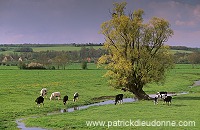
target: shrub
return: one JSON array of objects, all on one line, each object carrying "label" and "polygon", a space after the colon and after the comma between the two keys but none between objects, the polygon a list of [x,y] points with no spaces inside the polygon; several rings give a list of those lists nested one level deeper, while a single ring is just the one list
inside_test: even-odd
[{"label": "shrub", "polygon": [[32,62],[27,65],[27,69],[46,69],[43,65],[43,64],[38,63],[34,62]]},{"label": "shrub", "polygon": [[28,64],[23,63],[19,63],[18,66],[20,69],[46,69],[43,65],[43,64],[32,62]]},{"label": "shrub", "polygon": [[81,69],[85,69],[83,70],[87,69],[87,62],[86,61],[82,61],[81,67],[83,68]]},{"label": "shrub", "polygon": [[33,52],[33,49],[29,47],[20,47],[22,48],[17,48],[13,51],[16,52]]},{"label": "shrub", "polygon": [[19,68],[22,69],[26,69],[27,67],[25,63],[21,62],[19,62],[18,65]]}]

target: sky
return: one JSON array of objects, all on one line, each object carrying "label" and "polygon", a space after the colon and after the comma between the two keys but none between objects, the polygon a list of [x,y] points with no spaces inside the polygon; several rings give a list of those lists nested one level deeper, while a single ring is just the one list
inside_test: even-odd
[{"label": "sky", "polygon": [[[98,32],[102,29],[100,27],[102,23],[111,19],[110,12],[112,12],[113,4],[115,2],[121,2],[125,0],[0,0],[0,44],[21,44],[25,43],[46,44],[79,43],[102,43],[105,41],[103,35]],[[128,13],[139,9],[143,9],[145,13],[143,17],[145,21],[149,21],[153,17],[159,17],[168,20],[175,34],[166,42],[167,45],[178,46],[196,47],[200,48],[200,0],[126,0],[127,4],[126,11]]]}]

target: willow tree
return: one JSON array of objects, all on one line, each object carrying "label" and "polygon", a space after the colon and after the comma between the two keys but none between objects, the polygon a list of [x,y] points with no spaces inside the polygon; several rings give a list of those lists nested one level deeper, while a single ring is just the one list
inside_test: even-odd
[{"label": "willow tree", "polygon": [[149,99],[149,96],[143,91],[143,87],[148,83],[155,82],[160,82],[164,80],[166,71],[173,66],[173,60],[168,47],[163,44],[174,34],[171,28],[169,22],[164,19],[160,18],[154,17],[146,23],[143,22],[143,17],[144,11],[140,9],[133,12],[127,15],[125,13],[126,2],[121,3],[114,3],[113,13],[110,20],[102,23],[101,28],[101,33],[105,36],[105,40],[104,47],[109,53],[100,57],[98,61],[99,65],[106,63],[106,67],[108,70],[105,75],[109,77],[109,83],[116,88],[120,88],[124,87],[135,95],[139,99]]}]

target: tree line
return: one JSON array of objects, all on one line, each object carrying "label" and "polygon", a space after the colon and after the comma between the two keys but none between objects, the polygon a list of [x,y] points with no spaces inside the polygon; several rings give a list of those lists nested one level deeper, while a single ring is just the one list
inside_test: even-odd
[{"label": "tree line", "polygon": [[200,64],[200,51],[195,51],[190,53],[182,52],[176,52],[174,55],[174,62],[177,64],[194,64],[192,65],[196,64]]},{"label": "tree line", "polygon": [[[75,62],[86,62],[84,61],[91,62],[96,62],[99,57],[108,53],[103,49],[94,49],[93,46],[101,46],[104,44],[95,44],[91,43],[85,44],[77,44],[73,43],[71,44],[16,44],[0,45],[0,51],[7,51],[15,47],[13,51],[13,53],[7,54],[0,54],[0,65],[13,65],[15,66],[20,65],[23,69],[24,65],[28,65],[29,63],[34,62],[40,63],[44,66],[42,67],[38,67],[40,70],[40,68],[51,69],[65,69],[67,65],[67,64]],[[190,48],[183,46],[170,46],[169,48],[172,50],[180,50],[191,51],[191,53],[185,52],[181,52],[177,51],[173,56],[174,58],[174,62],[178,64],[200,64],[200,53],[199,48]],[[81,47],[81,49],[76,51],[54,51],[50,50],[38,52],[34,52],[32,48],[30,47],[53,47],[64,46],[62,45],[70,46]],[[24,61],[19,63],[19,59],[20,57],[22,61]],[[22,64],[23,62],[23,66],[21,66]]]},{"label": "tree line", "polygon": [[195,48],[183,46],[170,46],[170,49],[175,50],[179,50],[192,51],[199,51],[199,48]]},{"label": "tree line", "polygon": [[[32,64],[36,66],[35,67],[31,66],[30,68],[35,69],[33,68],[44,69],[66,69],[66,66],[71,63],[75,63],[80,62],[78,63],[85,62],[96,62],[100,56],[101,56],[107,53],[104,49],[98,48],[100,49],[94,49],[91,45],[90,47],[82,46],[80,50],[70,51],[53,51],[49,50],[45,51],[35,52],[29,51],[31,52],[25,51],[20,52],[22,53],[15,53],[15,52],[8,55],[0,54],[0,64],[3,65],[11,65],[15,66],[18,65],[21,69],[25,69]],[[33,64],[34,63],[40,63],[40,65],[38,64]]]}]

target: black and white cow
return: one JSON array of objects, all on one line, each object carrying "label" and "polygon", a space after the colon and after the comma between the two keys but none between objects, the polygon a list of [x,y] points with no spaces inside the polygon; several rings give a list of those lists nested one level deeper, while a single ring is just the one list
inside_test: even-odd
[{"label": "black and white cow", "polygon": [[42,88],[40,92],[40,95],[44,97],[46,95],[47,98],[47,89],[46,88]]},{"label": "black and white cow", "polygon": [[76,102],[77,101],[79,96],[78,92],[75,92],[74,95],[73,101]]},{"label": "black and white cow", "polygon": [[66,96],[68,95],[64,96],[63,101],[64,106],[66,104],[68,100],[68,96]]},{"label": "black and white cow", "polygon": [[156,95],[158,95],[158,98],[165,99],[163,98],[167,97],[167,92],[163,91],[159,92],[158,91]]},{"label": "black and white cow", "polygon": [[44,107],[44,97],[43,96],[39,96],[35,101],[38,106],[40,107],[41,102],[42,103]]},{"label": "black and white cow", "polygon": [[154,98],[154,103],[155,105],[158,104],[158,100],[161,99],[163,99],[167,97],[167,92],[163,91],[159,92],[157,92]]},{"label": "black and white cow", "polygon": [[170,96],[168,96],[164,98],[164,102],[169,105],[171,105],[171,103],[172,97]]},{"label": "black and white cow", "polygon": [[154,105],[158,104],[158,95],[156,95],[154,99]]},{"label": "black and white cow", "polygon": [[117,103],[121,103],[122,105],[123,99],[123,94],[118,94],[117,96],[116,94],[115,101],[115,106]]}]

